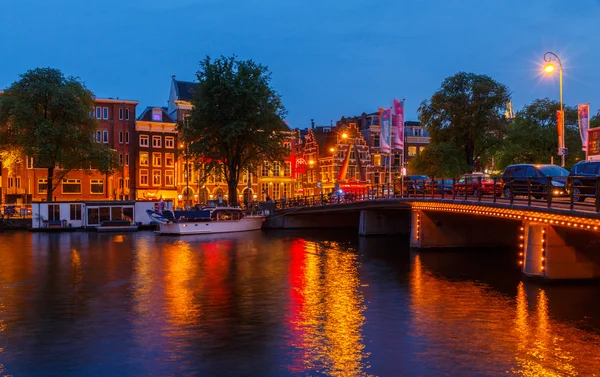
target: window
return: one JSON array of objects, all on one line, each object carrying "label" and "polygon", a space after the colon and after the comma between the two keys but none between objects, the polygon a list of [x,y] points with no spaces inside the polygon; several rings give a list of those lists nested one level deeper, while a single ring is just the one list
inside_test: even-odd
[{"label": "window", "polygon": [[123,108],[119,108],[119,120],[122,120],[123,118]]},{"label": "window", "polygon": [[12,177],[9,177],[7,180],[8,188],[10,188],[14,187],[14,181]]},{"label": "window", "polygon": [[129,133],[130,132],[126,131],[125,136],[125,140],[126,144],[129,144]]},{"label": "window", "polygon": [[261,188],[262,200],[266,200],[266,196],[270,195],[269,194],[269,187],[268,183],[261,183]]},{"label": "window", "polygon": [[123,142],[123,131],[120,131],[119,134],[119,143],[122,144]]},{"label": "window", "polygon": [[128,120],[129,120],[130,115],[130,111],[127,107],[127,109],[125,109],[125,119]]},{"label": "window", "polygon": [[107,144],[109,141],[108,135],[108,131],[104,130],[106,131],[103,131],[103,143]]},{"label": "window", "polygon": [[173,167],[174,165],[174,154],[172,153],[166,153],[165,156],[165,166],[168,167]]},{"label": "window", "polygon": [[416,128],[412,131],[414,132],[414,136],[421,136],[421,131],[423,130]]},{"label": "window", "polygon": [[48,220],[50,221],[61,220],[60,217],[60,205],[58,204],[49,204],[48,207]]},{"label": "window", "polygon": [[381,166],[381,155],[379,154],[374,154],[373,157],[373,166]]},{"label": "window", "polygon": [[162,120],[162,110],[158,108],[154,108],[156,109],[152,109],[152,121],[161,122]]},{"label": "window", "polygon": [[93,106],[90,112],[90,117],[93,118],[94,118],[94,109]]},{"label": "window", "polygon": [[62,182],[62,190],[63,194],[81,194],[81,180],[79,179],[63,179]]},{"label": "window", "polygon": [[102,141],[102,131],[97,131],[96,134],[96,141],[97,143],[101,143]]},{"label": "window", "polygon": [[378,148],[380,147],[380,136],[379,134],[375,134],[373,140],[373,147]]},{"label": "window", "polygon": [[148,166],[149,162],[148,163],[149,157],[149,153],[147,152],[140,152],[140,161],[139,165],[142,166]]},{"label": "window", "polygon": [[16,186],[17,188],[21,188],[21,177],[17,176],[16,179]]},{"label": "window", "polygon": [[104,119],[108,119],[108,107],[104,107],[103,110],[103,117]]},{"label": "window", "polygon": [[152,139],[152,146],[155,147],[160,148],[162,145],[161,140],[161,136],[153,136]]},{"label": "window", "polygon": [[126,178],[125,181],[125,187],[128,188],[130,187],[130,182],[129,178]]},{"label": "window", "polygon": [[102,111],[101,107],[96,107],[96,118],[98,119],[102,119]]},{"label": "window", "polygon": [[273,174],[275,177],[279,177],[280,175],[280,163],[278,162],[274,162],[273,170]]},{"label": "window", "polygon": [[269,163],[267,162],[263,162],[261,171],[261,175],[264,177],[268,177],[269,175]]},{"label": "window", "polygon": [[26,168],[29,169],[33,169],[34,165],[34,162],[33,157],[27,157],[26,160]]},{"label": "window", "polygon": [[99,212],[98,208],[88,208],[88,210],[87,221],[89,225],[95,225],[99,224]]},{"label": "window", "polygon": [[123,154],[119,154],[119,165],[122,166],[123,164]]},{"label": "window", "polygon": [[160,186],[161,184],[161,170],[154,170],[152,171],[153,179],[153,186]]},{"label": "window", "polygon": [[162,154],[160,153],[152,153],[153,161],[152,165],[156,167],[160,167],[162,162]]},{"label": "window", "polygon": [[128,166],[129,166],[129,154],[126,154],[125,157],[125,165]]},{"label": "window", "polygon": [[291,177],[291,162],[287,161],[284,166],[284,176],[287,177]]},{"label": "window", "polygon": [[172,170],[166,170],[165,173],[165,185],[168,186],[173,186],[174,184],[174,171]]},{"label": "window", "polygon": [[38,193],[40,194],[47,193],[47,191],[48,183],[47,185],[48,180],[46,179],[38,179]]},{"label": "window", "polygon": [[81,204],[70,204],[70,220],[81,220],[81,214],[82,208]]},{"label": "window", "polygon": [[121,191],[124,187],[124,180],[123,178],[119,178],[119,189],[121,189]]},{"label": "window", "polygon": [[174,142],[174,137],[172,136],[166,136],[165,139],[165,147],[168,148],[174,148],[175,143]]},{"label": "window", "polygon": [[410,157],[416,156],[417,152],[417,147],[415,146],[408,146],[408,156],[412,156]]},{"label": "window", "polygon": [[148,186],[148,170],[146,169],[140,169],[140,185]]},{"label": "window", "polygon": [[144,147],[148,147],[149,145],[149,136],[147,135],[140,135],[140,146]]},{"label": "window", "polygon": [[272,187],[273,197],[272,199],[276,200],[280,199],[280,189],[281,185],[279,184],[274,184]]}]

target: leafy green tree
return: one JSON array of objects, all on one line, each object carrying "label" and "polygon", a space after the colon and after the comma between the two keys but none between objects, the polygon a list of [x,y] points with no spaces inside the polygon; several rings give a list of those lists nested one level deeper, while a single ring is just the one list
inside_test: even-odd
[{"label": "leafy green tree", "polygon": [[[537,99],[517,113],[513,122],[509,127],[503,146],[496,159],[497,166],[500,170],[508,165],[516,163],[550,163],[553,157],[556,164],[560,162],[560,158],[557,154],[558,148],[557,112],[560,108],[559,102],[546,99]],[[577,111],[575,107],[564,106],[565,116],[565,142],[569,152],[565,165],[570,166],[580,159],[585,157],[584,153],[581,148],[581,141],[577,124]]]},{"label": "leafy green tree", "polygon": [[282,161],[285,154],[283,140],[288,137],[289,131],[282,119],[285,113],[280,97],[270,85],[271,76],[267,68],[250,60],[236,60],[236,57],[222,57],[215,60],[207,57],[200,62],[200,69],[197,73],[198,86],[192,102],[193,108],[190,117],[180,125],[181,136],[189,146],[189,152],[197,161],[201,161],[205,174],[224,174],[228,187],[229,200],[237,205],[237,188],[241,173],[247,170],[253,171],[261,165],[263,161]]},{"label": "leafy green tree", "polygon": [[36,68],[21,75],[20,79],[7,88],[0,97],[0,151],[9,152],[17,150],[34,159],[36,167],[46,168],[48,173],[47,201],[51,201],[53,192],[66,174],[74,169],[82,169],[89,174],[94,168],[105,174],[112,172],[116,162],[116,154],[104,145],[93,141],[93,136],[97,127],[96,121],[89,116],[94,103],[94,96],[77,78],[64,76],[60,70],[49,68]]},{"label": "leafy green tree", "polygon": [[416,157],[409,161],[408,169],[411,174],[423,174],[433,178],[449,178],[457,177],[469,169],[465,162],[461,157],[461,152],[456,145],[449,143],[442,143],[440,144],[431,144],[426,148]]},{"label": "leafy green tree", "polygon": [[[440,89],[428,100],[423,101],[418,110],[420,122],[426,127],[431,136],[432,145],[450,143],[456,146],[464,163],[460,166],[466,166],[468,171],[472,171],[476,160],[494,148],[498,147],[502,142],[507,123],[504,114],[506,106],[510,99],[510,95],[506,86],[495,81],[491,77],[470,73],[460,72],[443,81]],[[448,151],[451,149],[443,148]]]}]

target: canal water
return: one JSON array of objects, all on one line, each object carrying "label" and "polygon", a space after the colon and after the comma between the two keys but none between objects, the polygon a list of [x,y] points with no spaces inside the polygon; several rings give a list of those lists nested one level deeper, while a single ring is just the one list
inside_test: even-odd
[{"label": "canal water", "polygon": [[516,265],[516,251],[490,249],[410,252],[407,238],[359,238],[349,231],[259,231],[227,235],[160,237],[149,231],[123,235],[87,233],[40,234],[21,232],[0,234],[0,375],[15,376],[507,376],[600,376],[600,286],[596,284],[542,284],[522,280]]}]

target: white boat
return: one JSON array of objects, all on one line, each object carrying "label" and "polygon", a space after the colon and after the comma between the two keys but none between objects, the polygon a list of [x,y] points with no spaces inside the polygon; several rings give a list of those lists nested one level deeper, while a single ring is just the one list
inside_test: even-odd
[{"label": "white boat", "polygon": [[182,211],[163,210],[162,212],[157,212],[150,210],[146,211],[149,217],[158,224],[157,234],[185,235],[188,234],[206,234],[236,232],[257,230],[260,229],[265,218],[262,213],[256,214],[246,214],[240,208],[234,207],[217,207],[210,208]]}]

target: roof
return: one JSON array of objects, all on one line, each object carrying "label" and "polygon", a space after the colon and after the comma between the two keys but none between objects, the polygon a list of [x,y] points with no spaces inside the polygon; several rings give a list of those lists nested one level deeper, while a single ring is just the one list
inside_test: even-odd
[{"label": "roof", "polygon": [[[167,108],[165,107],[151,106],[147,106],[139,116],[137,119],[139,121],[158,122],[171,123],[175,123],[175,122],[167,113]],[[152,110],[157,108],[161,109],[162,118],[160,120],[154,119],[152,117],[153,112]]]},{"label": "roof", "polygon": [[187,101],[191,102],[195,93],[198,83],[185,81],[174,80],[176,93],[178,101],[179,100]]},{"label": "roof", "polygon": [[96,98],[93,100],[97,103],[108,103],[127,104],[132,104],[136,105],[139,104],[139,101],[133,100],[120,99],[108,98]]}]

